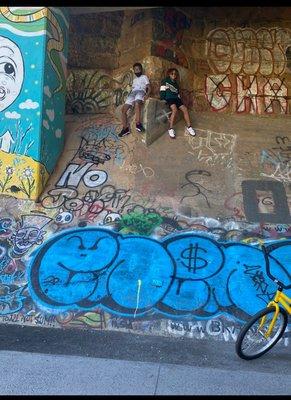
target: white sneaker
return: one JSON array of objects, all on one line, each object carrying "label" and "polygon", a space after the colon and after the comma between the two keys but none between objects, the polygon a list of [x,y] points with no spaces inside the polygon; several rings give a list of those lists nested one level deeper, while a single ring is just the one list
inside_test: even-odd
[{"label": "white sneaker", "polygon": [[170,129],[169,128],[168,133],[171,138],[175,138],[176,136],[174,129]]},{"label": "white sneaker", "polygon": [[195,136],[196,134],[196,133],[192,127],[190,126],[191,127],[186,127],[186,130],[190,135]]}]

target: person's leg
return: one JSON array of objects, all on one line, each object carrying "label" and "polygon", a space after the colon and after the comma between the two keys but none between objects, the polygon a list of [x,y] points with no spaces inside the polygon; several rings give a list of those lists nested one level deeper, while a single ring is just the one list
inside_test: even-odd
[{"label": "person's leg", "polygon": [[173,127],[178,110],[176,104],[170,104],[171,114],[169,120],[169,131],[168,129],[169,136],[173,139],[175,139],[176,135],[174,130]]},{"label": "person's leg", "polygon": [[132,106],[128,104],[124,104],[122,108],[122,124],[124,129],[128,127],[127,113],[129,109]]},{"label": "person's leg", "polygon": [[121,116],[122,122],[122,129],[118,135],[120,137],[126,136],[126,135],[130,134],[130,129],[128,123],[127,113],[130,108],[132,107],[131,103],[130,96],[129,96],[122,108],[122,112]]},{"label": "person's leg", "polygon": [[196,134],[196,133],[192,127],[191,124],[188,110],[186,106],[184,105],[182,105],[178,108],[182,111],[184,118],[184,119],[186,123],[186,130],[191,136],[195,136]]},{"label": "person's leg", "polygon": [[140,100],[136,100],[135,103],[135,116],[136,124],[140,124],[141,122],[141,114],[142,106],[143,102]]},{"label": "person's leg", "polygon": [[135,97],[135,114],[136,128],[137,132],[144,132],[145,130],[141,122],[142,116],[142,109],[144,101],[145,93],[142,91],[141,91],[137,93]]},{"label": "person's leg", "polygon": [[170,104],[170,108],[172,112],[171,113],[169,120],[170,125],[170,129],[173,129],[173,127],[175,120],[178,110],[176,105],[175,104],[172,104],[171,106]]},{"label": "person's leg", "polygon": [[184,119],[188,128],[189,126],[190,128],[191,124],[189,114],[187,107],[184,105],[182,105],[178,108],[182,111]]}]

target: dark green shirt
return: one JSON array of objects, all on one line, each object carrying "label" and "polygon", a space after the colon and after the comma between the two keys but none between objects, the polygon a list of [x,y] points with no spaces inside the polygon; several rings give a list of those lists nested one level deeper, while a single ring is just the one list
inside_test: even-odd
[{"label": "dark green shirt", "polygon": [[162,100],[166,100],[180,99],[179,90],[179,86],[177,82],[177,81],[172,80],[170,77],[166,77],[166,78],[162,80],[160,90],[160,99]]}]

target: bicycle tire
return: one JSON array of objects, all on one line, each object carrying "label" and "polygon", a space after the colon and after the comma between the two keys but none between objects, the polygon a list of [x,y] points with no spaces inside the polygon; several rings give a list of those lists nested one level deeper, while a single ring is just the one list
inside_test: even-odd
[{"label": "bicycle tire", "polygon": [[[256,330],[255,327],[262,317],[266,316],[266,317],[275,312],[275,307],[271,306],[263,309],[257,313],[244,325],[239,333],[237,338],[235,347],[237,355],[242,359],[249,360],[257,358],[261,356],[271,349],[280,339],[283,335],[287,325],[288,321],[288,315],[284,308],[279,308],[279,312],[278,317],[273,329],[274,336],[270,335],[269,339],[264,338],[263,335]],[[258,335],[258,339],[257,344],[260,338],[263,344],[263,347],[256,351],[252,351],[244,347],[245,343],[248,339],[246,338],[253,336],[253,330]],[[281,324],[277,327],[277,322],[282,318]],[[268,327],[269,323],[265,323],[264,326]]]}]

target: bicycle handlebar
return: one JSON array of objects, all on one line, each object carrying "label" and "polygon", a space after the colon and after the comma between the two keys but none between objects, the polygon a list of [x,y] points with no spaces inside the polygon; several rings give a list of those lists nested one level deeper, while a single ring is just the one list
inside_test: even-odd
[{"label": "bicycle handlebar", "polygon": [[[281,286],[286,290],[291,288],[291,283],[290,285],[286,285],[284,284],[272,275],[270,271],[270,266],[268,254],[266,246],[262,245],[261,246],[265,258],[266,264],[266,270],[267,274],[271,280],[272,279],[275,283],[277,283]],[[271,244],[269,247],[273,247]]]}]

